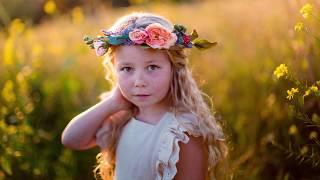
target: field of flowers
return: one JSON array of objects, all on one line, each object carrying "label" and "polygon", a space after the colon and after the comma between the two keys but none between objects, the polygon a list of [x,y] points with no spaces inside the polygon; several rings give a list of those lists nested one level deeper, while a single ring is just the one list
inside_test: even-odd
[{"label": "field of flowers", "polygon": [[87,47],[83,40],[84,35],[96,35],[103,28],[107,28],[120,16],[133,11],[145,11],[158,13],[170,19],[175,23],[185,25],[189,30],[196,29],[203,38],[219,42],[215,48],[201,52],[195,49],[189,51],[190,66],[202,90],[209,94],[226,132],[229,148],[229,179],[320,179],[320,173],[320,47],[320,1],[263,0],[255,1],[206,1],[178,4],[169,4],[151,3],[116,9],[99,6],[93,10],[85,6],[77,6],[67,13],[59,13],[54,1],[50,0],[43,7],[47,15],[38,25],[16,18],[0,31],[0,155],[0,179],[92,179],[95,162],[95,156],[98,152],[98,148],[86,151],[73,151],[62,146],[60,139],[64,127],[74,116],[98,102],[98,95],[111,87],[104,78],[103,59],[96,57],[93,51]]}]

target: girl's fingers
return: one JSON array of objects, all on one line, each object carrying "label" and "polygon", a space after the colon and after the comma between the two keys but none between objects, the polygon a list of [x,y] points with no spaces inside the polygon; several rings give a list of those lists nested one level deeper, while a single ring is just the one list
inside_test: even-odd
[{"label": "girl's fingers", "polygon": [[112,95],[111,95],[114,102],[114,103],[118,105],[118,110],[128,110],[132,109],[133,104],[125,98],[122,94],[120,89],[118,85],[112,90]]},{"label": "girl's fingers", "polygon": [[107,124],[112,122],[113,123],[118,124],[124,121],[126,121],[130,119],[133,115],[133,114],[132,110],[121,110],[114,113],[106,118],[103,123],[103,124]]},{"label": "girl's fingers", "polygon": [[112,115],[110,116],[112,117],[110,117],[113,122],[117,124],[118,124],[125,121],[129,120],[132,116],[132,111],[130,110],[121,110],[117,112]]}]

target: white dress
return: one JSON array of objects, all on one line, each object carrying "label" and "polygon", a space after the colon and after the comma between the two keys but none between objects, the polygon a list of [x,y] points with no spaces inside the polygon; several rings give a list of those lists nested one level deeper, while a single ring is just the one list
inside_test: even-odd
[{"label": "white dress", "polygon": [[[191,114],[186,114],[175,117],[173,113],[169,112],[166,112],[155,126],[154,125],[138,120],[133,117],[124,125],[116,150],[116,155],[115,180],[169,180],[173,179],[177,172],[176,165],[179,159],[179,149],[178,141],[185,143],[189,142],[189,138],[186,132],[196,137],[200,136],[199,129],[197,123],[193,118],[196,117]],[[99,130],[96,135],[97,139],[97,144],[102,149],[108,146],[108,137],[110,129],[105,126]]]}]

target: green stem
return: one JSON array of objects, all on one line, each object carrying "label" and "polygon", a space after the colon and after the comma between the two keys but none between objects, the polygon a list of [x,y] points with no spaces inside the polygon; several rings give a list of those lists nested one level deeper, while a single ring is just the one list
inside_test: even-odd
[{"label": "green stem", "polygon": [[312,13],[310,13],[314,18],[320,22],[320,18],[315,15]]}]

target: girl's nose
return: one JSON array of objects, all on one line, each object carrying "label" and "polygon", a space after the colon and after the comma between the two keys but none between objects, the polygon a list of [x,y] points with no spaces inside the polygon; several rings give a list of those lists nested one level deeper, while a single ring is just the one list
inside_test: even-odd
[{"label": "girl's nose", "polygon": [[135,88],[136,87],[145,87],[146,86],[146,82],[144,78],[144,75],[141,71],[139,74],[139,71],[136,75],[134,83]]}]

